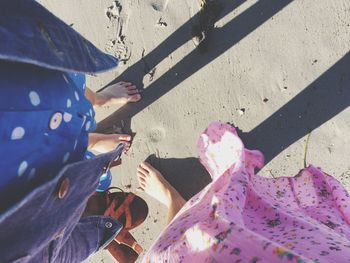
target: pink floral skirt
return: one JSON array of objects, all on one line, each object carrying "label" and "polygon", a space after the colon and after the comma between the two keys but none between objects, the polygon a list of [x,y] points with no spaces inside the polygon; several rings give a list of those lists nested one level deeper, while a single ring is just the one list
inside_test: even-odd
[{"label": "pink floral skirt", "polygon": [[200,263],[205,262],[299,262],[328,262],[341,263],[350,262],[350,199],[348,193],[336,179],[324,173],[321,169],[310,166],[293,177],[282,177],[275,179],[261,177],[254,174],[254,168],[263,166],[263,155],[258,151],[247,150],[231,125],[216,122],[211,124],[199,139],[198,146],[200,160],[214,179],[208,186],[187,202],[169,225],[161,234],[145,256],[143,262],[177,263],[182,262]]}]

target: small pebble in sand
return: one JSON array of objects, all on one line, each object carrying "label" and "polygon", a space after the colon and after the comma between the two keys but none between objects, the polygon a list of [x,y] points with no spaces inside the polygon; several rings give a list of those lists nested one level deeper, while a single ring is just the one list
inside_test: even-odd
[{"label": "small pebble in sand", "polygon": [[331,146],[328,146],[327,149],[329,153],[332,153],[333,149]]},{"label": "small pebble in sand", "polygon": [[243,115],[244,114],[246,109],[244,108],[242,108],[238,110],[239,115]]}]

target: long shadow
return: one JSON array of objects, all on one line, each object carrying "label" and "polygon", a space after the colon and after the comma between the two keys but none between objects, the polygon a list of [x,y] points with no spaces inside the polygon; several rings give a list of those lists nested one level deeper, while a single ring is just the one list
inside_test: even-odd
[{"label": "long shadow", "polygon": [[[240,135],[247,146],[251,148],[256,148],[263,151],[267,162],[277,155],[284,149],[344,110],[350,106],[350,76],[349,72],[350,64],[350,51],[346,55],[291,100],[251,131]],[[176,187],[179,191],[183,190],[185,185],[193,183],[185,177],[186,183]],[[204,171],[194,170],[192,172],[197,174]],[[182,160],[177,160],[177,165],[182,165]],[[183,160],[194,164],[195,160]],[[175,163],[170,163],[169,166],[173,165]],[[196,188],[192,190],[198,191]],[[170,224],[169,228],[173,227]]]},{"label": "long shadow", "polygon": [[199,159],[192,157],[180,159],[176,158],[158,158],[154,155],[150,155],[146,160],[159,170],[163,175],[166,180],[181,194],[184,199],[188,200],[194,195],[200,191],[208,184],[211,182],[211,178],[209,174],[199,161]]},{"label": "long shadow", "polygon": [[[239,133],[246,147],[252,149],[259,149],[264,153],[266,164],[270,161],[282,151],[299,139],[329,120],[350,106],[350,77],[349,73],[350,63],[350,51],[345,56],[286,104],[251,131],[247,133]],[[209,175],[197,158],[175,159],[163,159],[150,156],[148,160],[158,169],[162,172],[164,176],[179,192],[187,200],[205,187],[211,180]]]},{"label": "long shadow", "polygon": [[[147,75],[148,71],[153,68],[157,66],[163,59],[167,58],[170,54],[176,50],[192,38],[191,32],[193,27],[197,25],[201,19],[202,12],[199,11],[185,23],[181,26],[174,32],[165,40],[149,53],[122,73],[119,77],[107,85],[107,86],[120,80],[131,80],[140,88],[144,87],[142,81],[144,76]],[[222,0],[217,0],[218,4],[222,7],[221,11],[218,13],[215,19],[217,21],[225,16],[231,12],[247,0],[234,0],[230,1]],[[145,105],[149,102],[144,102]],[[154,86],[154,83],[151,85]]]},{"label": "long shadow", "polygon": [[[211,33],[211,37],[208,44],[209,48],[208,52],[204,54],[199,54],[196,49],[191,52],[173,67],[156,80],[143,91],[143,100],[136,104],[127,105],[102,121],[98,125],[98,131],[103,132],[113,132],[113,126],[124,126],[124,132],[130,132],[130,122],[131,118],[199,70],[222,54],[256,29],[278,12],[292,2],[292,0],[261,0],[229,22],[221,28],[214,28]],[[131,67],[118,77],[116,81],[131,79],[140,86],[144,75],[144,60],[148,64],[147,68],[152,68],[164,58],[190,38],[190,33],[193,20],[189,20],[153,51],[147,55],[140,61]],[[245,1],[239,0],[237,1],[224,1],[223,9],[217,19],[219,19],[233,10]],[[197,19],[199,14],[194,18]]]},{"label": "long shadow", "polygon": [[350,51],[348,53],[301,92],[259,125],[249,132],[241,135],[244,142],[247,147],[261,150],[265,156],[265,164],[269,162],[282,151],[292,144],[336,115],[347,108],[350,104],[350,78],[349,74],[350,62]]},{"label": "long shadow", "polygon": [[[283,150],[348,107],[350,103],[350,81],[348,73],[350,66],[350,55],[348,52],[344,57],[296,96],[250,132],[240,135],[248,148],[258,149],[262,150],[268,163]],[[123,126],[125,132],[130,132],[130,122],[131,118],[206,65],[215,59],[241,40],[290,3],[292,0],[275,1],[271,0],[261,0],[221,28],[213,29],[208,53],[200,54],[195,50],[189,54],[145,89],[143,93],[143,99],[139,104],[127,105],[99,123],[99,131],[111,132],[112,125]],[[206,178],[206,173],[195,158],[189,158],[184,160],[178,159],[162,159],[154,166],[158,168],[162,166],[168,179],[184,196],[188,198],[200,189],[194,189],[199,180],[191,178]],[[188,21],[158,47],[147,55],[140,61],[132,66],[117,79],[131,79],[140,85],[145,74],[144,69],[146,61],[149,69],[153,67],[177,48],[187,41],[190,36],[192,21]],[[191,171],[184,180],[173,180],[171,174],[185,163]],[[227,1],[221,14],[218,19],[231,11],[244,1]],[[203,186],[208,183],[206,179]],[[178,176],[179,172],[173,175]],[[172,163],[176,163],[175,167]]]}]

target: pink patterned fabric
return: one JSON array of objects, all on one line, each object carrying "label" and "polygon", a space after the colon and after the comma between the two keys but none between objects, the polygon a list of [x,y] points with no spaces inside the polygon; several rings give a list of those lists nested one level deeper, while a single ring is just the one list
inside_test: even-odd
[{"label": "pink patterned fabric", "polygon": [[198,145],[200,160],[212,176],[213,182],[190,200],[185,205],[156,241],[144,258],[143,262],[177,263],[182,262],[200,263],[205,262],[313,262],[350,262],[350,220],[349,195],[337,180],[311,165],[293,177],[282,177],[275,179],[261,177],[254,174],[254,167],[263,167],[263,155],[258,151],[251,151],[246,149],[232,126],[216,122],[211,124],[201,136]]}]

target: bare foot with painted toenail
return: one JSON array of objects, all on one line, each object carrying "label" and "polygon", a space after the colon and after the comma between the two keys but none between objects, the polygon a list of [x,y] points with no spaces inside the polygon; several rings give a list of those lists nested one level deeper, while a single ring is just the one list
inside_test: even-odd
[{"label": "bare foot with painted toenail", "polygon": [[130,102],[136,102],[140,100],[141,96],[139,91],[136,87],[136,86],[129,82],[119,82],[117,83],[109,86],[100,92],[96,93],[96,104],[100,106],[104,106],[106,107],[116,105],[120,106]]},{"label": "bare foot with painted toenail", "polygon": [[132,139],[130,135],[126,134],[107,134],[93,133],[89,133],[89,141],[88,150],[92,150],[96,151],[100,153],[105,153],[114,150],[118,144],[122,143],[125,145],[124,150],[124,152],[128,151],[130,147],[131,139]]}]

